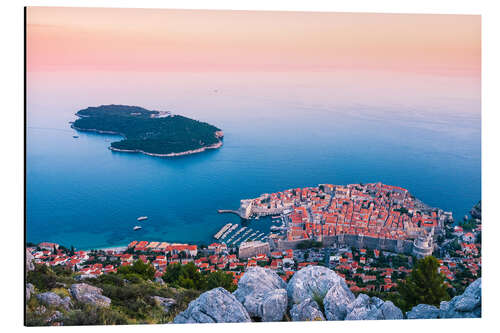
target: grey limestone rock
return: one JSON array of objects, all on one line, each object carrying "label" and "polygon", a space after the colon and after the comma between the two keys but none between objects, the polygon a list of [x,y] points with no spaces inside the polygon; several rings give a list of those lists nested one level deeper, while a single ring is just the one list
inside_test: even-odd
[{"label": "grey limestone rock", "polygon": [[46,322],[49,323],[57,322],[62,320],[63,318],[63,314],[59,311],[55,311],[47,318]]},{"label": "grey limestone rock", "polygon": [[467,287],[463,294],[455,297],[449,301],[445,301],[441,302],[440,307],[439,316],[442,318],[477,318],[481,317],[481,277]]},{"label": "grey limestone rock", "polygon": [[[289,303],[291,308],[289,313],[292,321],[326,320],[388,320],[403,319],[403,312],[390,301],[385,301],[379,298],[361,294],[355,297],[346,284],[345,280],[329,269],[321,266],[309,266],[295,273],[287,286],[280,277],[272,271],[258,267],[249,269],[240,279],[237,290],[232,294],[222,288],[217,288],[206,292],[189,304],[188,309],[176,316],[173,323],[207,323],[250,322],[252,317],[264,321],[278,321],[283,319]],[[458,296],[447,302],[441,302],[440,308],[430,305],[420,304],[412,308],[407,314],[407,319],[442,318],[473,318],[481,316],[481,279],[478,279],[469,286],[462,295]],[[324,315],[320,306],[319,301],[323,301],[324,309]],[[155,298],[160,304],[163,299]]]},{"label": "grey limestone rock", "polygon": [[47,306],[52,307],[60,307],[60,306],[66,309],[67,310],[70,308],[71,302],[69,297],[61,298],[60,296],[53,292],[45,292],[43,293],[35,295],[39,302]]},{"label": "grey limestone rock", "polygon": [[439,317],[439,309],[436,307],[432,305],[424,304],[420,304],[410,309],[412,310],[406,313],[408,319],[435,319]]},{"label": "grey limestone rock", "polygon": [[34,257],[28,249],[26,249],[26,271],[33,271],[35,267],[33,262],[34,258]]},{"label": "grey limestone rock", "polygon": [[281,321],[287,309],[288,302],[288,298],[287,293],[285,289],[275,289],[277,290],[272,290],[266,293],[263,298],[260,309],[261,309],[260,314],[261,313],[260,317],[262,321],[266,322],[275,321]]},{"label": "grey limestone rock", "polygon": [[307,299],[302,302],[298,304],[293,305],[292,309],[290,311],[291,319],[294,321],[311,321],[320,320],[324,322],[325,318],[318,305],[317,302],[311,299]]},{"label": "grey limestone rock", "polygon": [[85,283],[81,283],[77,284],[72,284],[69,290],[71,295],[79,302],[96,306],[103,307],[109,307],[111,303],[111,299],[107,297],[102,295],[102,289],[89,285]]},{"label": "grey limestone rock", "polygon": [[401,310],[392,303],[394,302],[388,301],[384,301],[382,305],[378,308],[382,314],[382,319],[389,320],[394,320],[403,319],[403,314]]},{"label": "grey limestone rock", "polygon": [[291,304],[298,304],[307,299],[324,298],[328,292],[333,286],[337,286],[339,288],[347,288],[346,281],[333,271],[323,266],[308,266],[295,273],[288,283],[287,289],[289,300]]},{"label": "grey limestone rock", "polygon": [[219,287],[203,293],[195,300],[191,302],[186,310],[178,314],[174,319],[173,323],[220,323],[243,322],[250,322],[251,320],[249,314],[241,303],[233,295],[223,288]]},{"label": "grey limestone rock", "polygon": [[238,284],[238,288],[233,294],[243,305],[246,309],[251,317],[259,318],[263,321],[278,321],[282,319],[287,308],[288,302],[286,289],[286,283],[273,271],[259,267],[254,267],[247,270],[241,278]]},{"label": "grey limestone rock", "polygon": [[157,304],[163,309],[165,313],[168,313],[173,306],[177,304],[176,300],[171,298],[166,298],[158,296],[154,296],[152,297],[156,304]]},{"label": "grey limestone rock", "polygon": [[390,301],[384,301],[376,297],[371,298],[364,294],[360,294],[352,303],[347,306],[347,314],[344,320],[386,320],[403,319],[403,312]]},{"label": "grey limestone rock", "polygon": [[330,289],[323,300],[324,304],[326,318],[329,320],[344,320],[347,314],[347,306],[355,300],[355,296],[348,287],[346,283],[337,283],[333,286]]},{"label": "grey limestone rock", "polygon": [[31,298],[31,294],[32,296],[35,292],[35,289],[33,285],[34,284],[28,283],[26,285],[26,301],[29,301]]},{"label": "grey limestone rock", "polygon": [[370,297],[364,294],[360,294],[355,300],[346,307],[347,314],[345,318],[347,320],[360,320],[367,319],[369,312],[375,308],[374,306],[370,304]]}]

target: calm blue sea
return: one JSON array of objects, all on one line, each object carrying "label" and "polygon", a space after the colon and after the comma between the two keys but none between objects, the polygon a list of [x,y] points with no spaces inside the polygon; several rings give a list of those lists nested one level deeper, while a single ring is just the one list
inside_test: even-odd
[{"label": "calm blue sea", "polygon": [[[261,96],[255,92],[260,89],[255,79],[248,84],[252,89],[230,89],[235,86],[225,81],[215,86],[207,83],[196,86],[197,99],[188,88],[173,90],[172,94],[132,96],[133,85],[126,86],[127,92],[125,97],[117,90],[108,96],[100,93],[98,98],[74,93],[75,99],[66,98],[67,88],[33,88],[29,91],[27,153],[27,240],[32,242],[51,241],[79,248],[94,248],[123,245],[137,239],[199,243],[209,243],[213,234],[225,223],[240,221],[235,215],[219,215],[216,210],[238,208],[240,199],[255,197],[262,193],[326,183],[341,184],[378,181],[407,188],[416,196],[430,205],[453,211],[455,217],[462,217],[481,197],[480,111],[477,101],[458,96],[454,99],[432,99],[427,103],[359,103],[324,99],[320,102],[308,97],[317,81],[308,86],[295,85],[295,91],[284,89],[272,94],[273,83]],[[184,157],[164,158],[113,152],[107,149],[111,141],[119,139],[115,136],[81,133],[76,140],[68,122],[75,119],[74,113],[85,106],[113,103],[130,104],[171,111],[208,122],[221,128],[226,133],[222,149]],[[249,222],[253,229],[267,230],[271,222],[264,219]],[[140,231],[132,232],[137,216],[150,216]],[[59,102],[54,96],[63,96]]]}]

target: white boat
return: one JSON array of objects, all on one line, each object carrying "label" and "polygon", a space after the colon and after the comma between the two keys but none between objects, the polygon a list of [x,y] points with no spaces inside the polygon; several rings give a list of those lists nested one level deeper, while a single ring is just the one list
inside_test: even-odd
[{"label": "white boat", "polygon": [[139,221],[147,220],[149,218],[146,216],[142,216],[140,217],[139,218],[138,216],[137,221]]},{"label": "white boat", "polygon": [[134,226],[133,230],[136,231],[142,229],[142,227],[140,226]]}]

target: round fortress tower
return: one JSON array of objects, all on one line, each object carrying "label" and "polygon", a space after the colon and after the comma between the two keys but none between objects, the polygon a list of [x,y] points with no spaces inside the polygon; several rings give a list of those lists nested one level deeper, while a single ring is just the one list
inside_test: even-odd
[{"label": "round fortress tower", "polygon": [[421,258],[432,255],[434,246],[433,239],[434,228],[432,228],[430,232],[427,233],[423,232],[419,235],[419,237],[414,240],[413,247],[413,253],[417,258]]}]

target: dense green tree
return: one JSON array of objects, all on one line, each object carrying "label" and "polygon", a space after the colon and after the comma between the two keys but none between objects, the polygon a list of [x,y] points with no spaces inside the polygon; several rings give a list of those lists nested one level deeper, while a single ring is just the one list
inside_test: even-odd
[{"label": "dense green tree", "polygon": [[185,265],[177,264],[168,265],[166,270],[163,276],[164,281],[170,285],[175,286],[182,287],[187,289],[206,290],[206,280],[202,273],[198,271],[198,269],[195,265],[191,262]]},{"label": "dense green tree", "polygon": [[447,288],[444,282],[444,276],[438,272],[439,262],[434,256],[429,256],[417,261],[411,273],[405,282],[401,283],[398,288],[398,291],[401,297],[401,301],[399,305],[406,311],[419,304],[427,304],[439,306],[439,303],[444,300],[448,300],[449,296],[447,292]]},{"label": "dense green tree", "polygon": [[460,222],[459,224],[463,229],[465,231],[470,231],[478,226],[475,220],[473,219],[468,219]]},{"label": "dense green tree", "polygon": [[43,264],[36,264],[34,270],[27,273],[27,282],[31,283],[39,290],[43,292],[51,290],[57,286],[57,277],[55,273],[47,266]]},{"label": "dense green tree", "polygon": [[233,283],[233,279],[232,275],[222,271],[218,271],[205,273],[201,273],[195,265],[192,262],[185,265],[175,264],[169,265],[162,277],[167,284],[174,287],[179,287],[201,291],[204,291],[218,287],[222,287],[229,291],[234,291],[237,286]]},{"label": "dense green tree", "polygon": [[217,271],[210,273],[207,277],[207,288],[210,289],[221,287],[231,292],[232,292],[236,289],[236,285],[233,282],[233,277],[232,275],[222,271]]},{"label": "dense green tree", "polygon": [[454,251],[459,250],[461,250],[461,247],[459,242],[458,239],[456,239],[451,243],[450,244],[450,249]]},{"label": "dense green tree", "polygon": [[67,266],[58,265],[53,267],[52,270],[56,275],[69,277],[70,276],[74,273],[73,272],[71,268]]},{"label": "dense green tree", "polygon": [[[117,273],[127,276],[127,275],[134,274],[139,277],[145,280],[151,280],[153,279],[155,274],[155,270],[153,266],[149,263],[145,263],[141,260],[137,260],[132,264],[134,265],[126,266],[122,266],[118,268]],[[136,278],[131,278],[134,279]]]},{"label": "dense green tree", "polygon": [[109,274],[104,274],[99,276],[96,280],[99,282],[97,283],[113,285],[119,287],[123,287],[125,284],[122,275],[115,273],[107,273]]},{"label": "dense green tree", "polygon": [[171,264],[167,266],[166,270],[162,276],[163,280],[167,283],[173,285],[178,281],[181,274],[182,266],[183,265],[177,264]]},{"label": "dense green tree", "polygon": [[408,268],[408,257],[407,257],[403,255],[399,254],[395,256],[392,256],[391,259],[392,267],[397,268],[401,266]]}]

